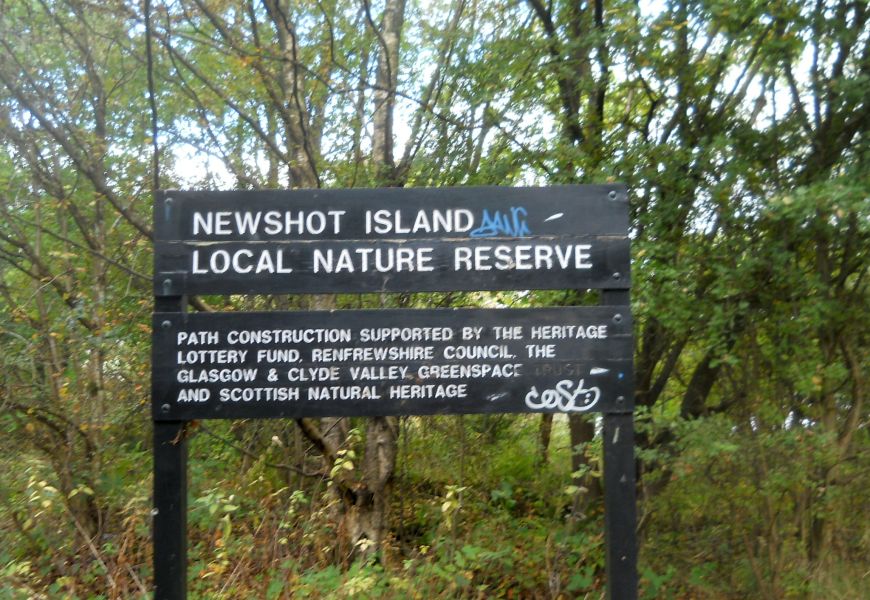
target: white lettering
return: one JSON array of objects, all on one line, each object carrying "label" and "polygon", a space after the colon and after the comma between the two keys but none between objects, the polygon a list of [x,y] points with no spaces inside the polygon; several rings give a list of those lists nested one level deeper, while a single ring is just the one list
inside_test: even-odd
[{"label": "white lettering", "polygon": [[430,272],[434,270],[432,263],[432,247],[409,248],[395,247],[378,248],[362,247],[361,248],[319,249],[313,249],[312,272],[317,273],[342,273],[367,272],[371,270],[381,273],[392,272]]},{"label": "white lettering", "polygon": [[253,213],[249,211],[242,213],[236,212],[235,215],[236,226],[238,233],[243,235],[247,234],[252,235],[256,233],[262,214],[259,212]]},{"label": "white lettering", "polygon": [[251,271],[253,267],[249,262],[246,266],[242,266],[240,258],[243,256],[250,258],[254,255],[250,250],[243,249],[234,253],[232,259],[232,267],[235,272],[243,274]]},{"label": "white lettering", "polygon": [[207,212],[204,217],[199,211],[195,211],[193,217],[193,229],[192,234],[195,236],[201,232],[206,235],[212,234],[213,230],[213,212]]},{"label": "white lettering", "polygon": [[453,271],[486,271],[494,269],[501,270],[551,270],[557,267],[563,270],[592,269],[590,244],[556,245],[536,244],[519,244],[512,246],[502,245],[496,246],[480,245],[472,247],[466,246],[456,246],[453,250]]}]

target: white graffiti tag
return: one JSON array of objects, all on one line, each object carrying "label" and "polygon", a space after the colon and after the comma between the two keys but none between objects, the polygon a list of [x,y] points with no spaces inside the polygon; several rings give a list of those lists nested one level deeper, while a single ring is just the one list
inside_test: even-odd
[{"label": "white graffiti tag", "polygon": [[530,408],[536,410],[556,408],[563,412],[587,412],[595,406],[600,397],[600,391],[598,387],[583,388],[585,380],[581,379],[573,390],[571,389],[574,384],[572,380],[562,380],[557,383],[554,389],[547,389],[539,393],[534,385],[525,396],[525,403]]}]

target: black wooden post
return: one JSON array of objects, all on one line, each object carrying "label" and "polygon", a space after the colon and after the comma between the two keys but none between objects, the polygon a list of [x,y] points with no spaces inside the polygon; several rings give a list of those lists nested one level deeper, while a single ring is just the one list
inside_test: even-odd
[{"label": "black wooden post", "polygon": [[154,421],[154,480],[153,557],[155,600],[182,600],[186,598],[187,546],[186,540],[187,452],[187,443],[185,439],[185,423],[177,421],[160,422]]},{"label": "black wooden post", "polygon": [[637,596],[638,581],[637,570],[636,510],[635,497],[634,433],[632,413],[619,414],[605,414],[603,430],[605,515],[607,587],[609,600],[634,600]]},{"label": "black wooden post", "polygon": [[[187,461],[188,453],[184,421],[158,421],[155,414],[153,446],[153,557],[155,600],[184,600],[186,596],[187,552]],[[183,296],[155,296],[155,311],[184,313],[186,301]],[[158,398],[155,408],[159,411],[163,403],[169,403],[169,398]],[[152,352],[166,351],[155,347]]]},{"label": "black wooden post", "polygon": [[[633,406],[633,398],[617,399],[617,404],[625,405],[625,412],[608,412],[603,415],[603,430],[605,521],[607,600],[636,600],[638,590],[635,474]],[[629,310],[630,295],[627,290],[608,290],[602,292],[602,304],[623,305]]]}]

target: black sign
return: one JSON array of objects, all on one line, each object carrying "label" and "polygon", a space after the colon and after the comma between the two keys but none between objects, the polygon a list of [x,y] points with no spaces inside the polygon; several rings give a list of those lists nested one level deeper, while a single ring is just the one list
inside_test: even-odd
[{"label": "black sign", "polygon": [[[536,412],[574,414],[602,412],[608,597],[635,598],[637,587],[634,491],[632,329],[628,291],[630,287],[627,192],[621,185],[539,187],[198,192],[184,191],[157,192],[154,209],[154,284],[156,312],[153,319],[152,412],[154,423],[154,597],[182,600],[186,593],[186,422],[193,419]],[[186,294],[297,293],[559,289],[602,289],[603,307],[517,309],[404,310],[186,314],[183,310]]]},{"label": "black sign", "polygon": [[521,412],[583,413],[630,409],[632,378],[632,348],[631,321],[625,306],[526,309],[386,310],[321,312],[154,314],[154,419],[170,419],[435,414]]},{"label": "black sign", "polygon": [[623,185],[538,187],[534,188],[473,187],[463,188],[200,192],[174,191],[159,193],[155,200],[155,295],[255,293],[299,293],[597,288],[622,289],[630,288],[627,195]]}]

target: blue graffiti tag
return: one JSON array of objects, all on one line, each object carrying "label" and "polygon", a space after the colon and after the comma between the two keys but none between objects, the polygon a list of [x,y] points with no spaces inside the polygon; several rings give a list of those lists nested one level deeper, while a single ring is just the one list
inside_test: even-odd
[{"label": "blue graffiti tag", "polygon": [[527,211],[524,207],[511,207],[510,211],[510,215],[504,214],[497,210],[492,214],[486,209],[483,211],[482,222],[479,227],[470,232],[470,237],[475,238],[479,238],[494,237],[500,235],[515,237],[523,237],[531,234],[526,221]]}]

